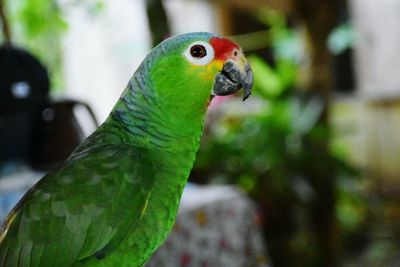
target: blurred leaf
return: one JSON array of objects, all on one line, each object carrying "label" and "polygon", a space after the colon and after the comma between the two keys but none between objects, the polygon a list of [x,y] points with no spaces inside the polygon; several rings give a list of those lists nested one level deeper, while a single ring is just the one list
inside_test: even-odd
[{"label": "blurred leaf", "polygon": [[268,98],[273,98],[278,96],[282,94],[282,93],[285,88],[283,81],[275,70],[267,64],[260,58],[251,54],[248,58],[252,66],[254,77],[254,93],[260,93],[263,97]]},{"label": "blurred leaf", "polygon": [[333,54],[337,55],[350,48],[353,47],[355,40],[355,33],[350,23],[349,22],[345,22],[340,25],[334,29],[331,33],[328,38],[327,43],[329,49]]},{"label": "blurred leaf", "polygon": [[347,232],[355,231],[359,227],[361,223],[363,223],[367,216],[367,210],[363,203],[365,201],[357,195],[350,191],[346,191],[344,187],[340,187],[337,206],[336,209],[338,219],[343,229]]},{"label": "blurred leaf", "polygon": [[28,38],[35,38],[42,34],[54,33],[55,32],[60,33],[66,30],[67,26],[66,22],[62,18],[60,10],[56,3],[57,2],[46,0],[31,0],[27,1],[24,1],[19,10],[17,17],[24,26],[25,33]]},{"label": "blurred leaf", "polygon": [[264,8],[257,12],[258,19],[270,28],[269,33],[269,39],[272,46],[274,50],[275,56],[278,60],[282,60],[282,59],[298,63],[302,55],[302,42],[298,32],[292,29],[287,26],[286,18],[283,13],[273,9],[269,8]]},{"label": "blurred leaf", "polygon": [[246,191],[249,192],[253,191],[256,184],[254,177],[252,177],[245,175],[241,175],[238,180],[238,185]]},{"label": "blurred leaf", "polygon": [[279,75],[279,76],[284,87],[289,89],[293,88],[296,83],[297,79],[298,71],[298,65],[293,62],[294,61],[282,59],[281,60],[277,60],[276,65],[276,70]]},{"label": "blurred leaf", "polygon": [[323,106],[321,102],[316,99],[309,99],[306,103],[302,103],[300,100],[294,99],[290,108],[292,109],[290,113],[291,115],[291,126],[294,132],[299,136],[303,136],[309,133],[317,124],[319,118],[323,110]]}]

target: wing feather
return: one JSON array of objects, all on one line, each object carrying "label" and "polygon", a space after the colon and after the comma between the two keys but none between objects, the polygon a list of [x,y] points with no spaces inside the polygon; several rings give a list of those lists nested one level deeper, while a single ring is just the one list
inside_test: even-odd
[{"label": "wing feather", "polygon": [[83,259],[94,256],[96,252],[106,247],[105,253],[112,253],[118,246],[118,242],[127,234],[129,230],[140,218],[153,183],[155,174],[152,159],[143,149],[139,151],[126,146],[105,146],[80,152],[72,157],[56,170],[45,176],[22,198],[13,211],[0,240],[0,266],[9,267],[19,266],[68,266],[74,264]]}]

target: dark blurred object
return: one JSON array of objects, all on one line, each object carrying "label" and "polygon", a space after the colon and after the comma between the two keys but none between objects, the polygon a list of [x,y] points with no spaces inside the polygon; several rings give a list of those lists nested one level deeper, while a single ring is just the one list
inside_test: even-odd
[{"label": "dark blurred object", "polygon": [[49,80],[47,72],[43,65],[32,55],[26,51],[8,44],[0,46],[0,73],[2,74],[0,78],[0,104],[0,111],[20,110],[27,107],[31,107],[43,104],[47,101],[47,97],[49,92]]},{"label": "dark blurred object", "polygon": [[38,116],[39,112],[45,105],[47,101],[49,89],[49,79],[46,70],[40,62],[29,53],[21,49],[5,44],[0,47],[0,150],[0,162],[11,160],[23,160],[27,158],[29,150],[34,123]]},{"label": "dark blurred object", "polygon": [[[330,155],[332,131],[330,120],[331,94],[334,84],[332,67],[333,61],[333,57],[326,44],[329,36],[332,31],[338,24],[342,10],[346,8],[346,0],[340,0],[336,1],[328,0],[319,1],[311,0],[299,0],[294,2],[296,16],[302,24],[305,30],[309,47],[310,68],[311,72],[308,89],[311,96],[318,98],[323,104],[323,108],[321,116],[317,124],[317,129],[326,129],[325,137],[318,140],[307,139],[305,142],[307,149],[313,157],[307,158],[311,162],[319,157],[320,159]],[[310,165],[305,173],[315,193],[309,212],[310,216],[311,228],[315,238],[312,260],[307,266],[314,266],[335,267],[341,265],[341,261],[340,230],[337,219],[336,214],[338,179],[338,172],[330,166],[326,166],[322,165],[317,167]]]},{"label": "dark blurred object", "polygon": [[86,107],[96,126],[98,125],[93,113],[87,104],[75,101],[65,101],[53,102],[49,101],[49,92],[50,84],[47,70],[36,58],[26,51],[12,45],[11,30],[9,26],[5,4],[5,0],[0,0],[0,20],[5,43],[0,48],[0,166],[4,166],[6,162],[16,162],[29,163],[32,167],[47,170],[55,164],[67,158],[72,151],[85,137],[74,114],[74,109],[77,105]]},{"label": "dark blurred object", "polygon": [[149,26],[151,31],[152,37],[152,43],[154,47],[165,39],[169,37],[170,33],[169,25],[167,16],[162,0],[146,0],[146,9],[148,18]]},{"label": "dark blurred object", "polygon": [[66,159],[73,150],[85,137],[83,132],[74,114],[74,107],[83,106],[89,113],[97,128],[98,124],[93,112],[87,104],[78,101],[68,100],[53,102],[49,101],[49,90],[50,84],[46,69],[37,59],[26,51],[8,44],[0,46],[0,164],[9,161],[20,161],[29,163],[35,169],[47,170],[57,163]]},{"label": "dark blurred object", "polygon": [[333,82],[335,91],[343,93],[353,93],[355,90],[355,79],[353,59],[353,49],[347,49],[333,58],[333,62],[334,80]]},{"label": "dark blurred object", "polygon": [[335,92],[344,93],[354,93],[356,89],[355,72],[355,66],[353,61],[354,57],[354,37],[350,37],[355,35],[348,32],[353,32],[353,28],[350,23],[351,19],[349,14],[348,3],[346,2],[339,11],[337,27],[332,31],[330,36],[328,40],[328,47],[330,41],[336,40],[337,43],[341,42],[342,48],[335,51],[330,50],[333,52],[332,66],[331,66],[333,73],[333,88]]},{"label": "dark blurred object", "polygon": [[65,160],[75,148],[78,145],[84,140],[85,136],[74,113],[74,109],[82,105],[87,111],[92,119],[96,127],[99,125],[94,114],[90,106],[85,103],[71,100],[64,100],[66,101],[53,102],[46,105],[41,111],[41,115],[33,134],[33,142],[30,157],[30,164],[36,169],[40,169],[44,170],[49,169],[59,162]]}]

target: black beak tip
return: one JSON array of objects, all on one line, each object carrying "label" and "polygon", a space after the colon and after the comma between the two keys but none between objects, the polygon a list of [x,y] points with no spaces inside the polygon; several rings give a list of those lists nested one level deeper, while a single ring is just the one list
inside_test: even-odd
[{"label": "black beak tip", "polygon": [[252,90],[254,80],[253,79],[253,73],[250,64],[247,63],[245,68],[246,70],[242,80],[243,90],[244,91],[243,96],[243,101],[245,101],[251,94],[251,88]]},{"label": "black beak tip", "polygon": [[243,103],[247,98],[248,100],[248,98],[251,94],[251,93],[248,89],[247,93],[245,90],[243,97]]}]

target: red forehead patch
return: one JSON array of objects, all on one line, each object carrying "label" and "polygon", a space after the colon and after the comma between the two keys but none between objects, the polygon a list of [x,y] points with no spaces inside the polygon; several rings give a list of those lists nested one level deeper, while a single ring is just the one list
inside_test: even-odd
[{"label": "red forehead patch", "polygon": [[214,37],[210,39],[210,43],[213,48],[214,48],[215,56],[216,59],[225,60],[229,57],[234,49],[240,49],[240,47],[236,44],[230,40],[225,38]]}]

